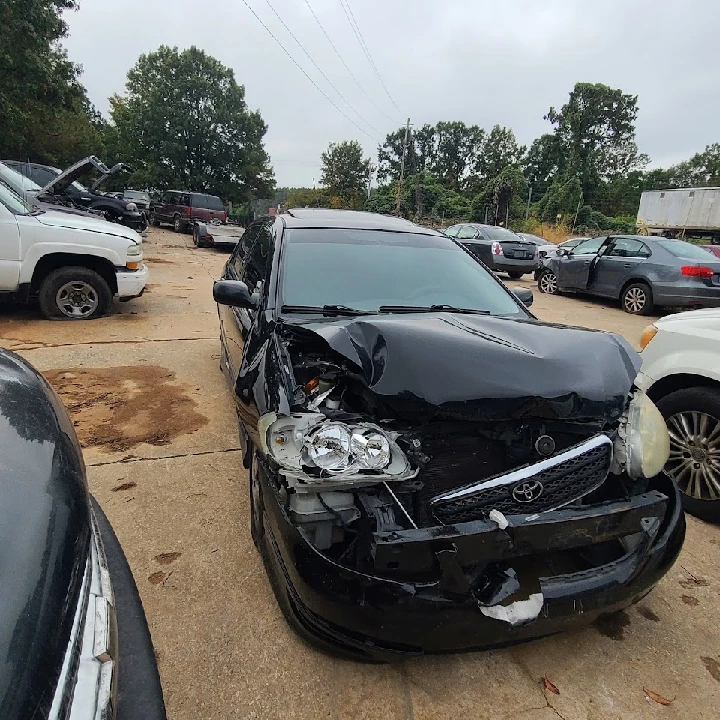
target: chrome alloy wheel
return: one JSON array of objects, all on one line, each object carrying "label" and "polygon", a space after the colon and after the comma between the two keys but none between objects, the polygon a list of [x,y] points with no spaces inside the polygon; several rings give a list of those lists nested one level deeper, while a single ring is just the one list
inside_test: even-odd
[{"label": "chrome alloy wheel", "polygon": [[89,284],[83,281],[70,281],[61,286],[56,294],[55,301],[58,308],[65,316],[75,319],[84,319],[92,315],[97,309],[99,302],[99,298],[96,289]]},{"label": "chrome alloy wheel", "polygon": [[720,500],[720,420],[703,412],[695,411],[685,411],[670,416],[667,421],[670,438],[670,455],[665,469],[674,479],[683,493],[698,500]]}]

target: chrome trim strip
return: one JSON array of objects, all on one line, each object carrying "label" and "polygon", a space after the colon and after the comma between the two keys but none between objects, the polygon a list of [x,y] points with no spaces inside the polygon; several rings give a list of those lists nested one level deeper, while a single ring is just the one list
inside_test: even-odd
[{"label": "chrome trim strip", "polygon": [[60,717],[61,709],[67,692],[73,692],[74,688],[66,687],[76,640],[83,630],[87,611],[87,598],[91,581],[91,575],[90,558],[88,558],[74,616],[68,645],[64,656],[49,715],[50,719]]},{"label": "chrome trim strip", "polygon": [[541,472],[555,467],[585,454],[602,446],[609,446],[612,459],[612,451],[613,443],[607,435],[601,434],[579,445],[573,447],[557,455],[534,464],[518,469],[507,474],[484,480],[468,486],[441,494],[431,500],[430,506],[448,501],[463,498],[495,487],[507,485],[529,479]]}]

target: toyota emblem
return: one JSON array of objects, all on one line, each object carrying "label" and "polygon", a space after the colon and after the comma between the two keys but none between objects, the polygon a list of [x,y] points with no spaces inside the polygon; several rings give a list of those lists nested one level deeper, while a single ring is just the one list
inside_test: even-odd
[{"label": "toyota emblem", "polygon": [[512,496],[517,502],[524,503],[528,503],[537,500],[542,494],[544,489],[541,482],[533,480],[529,480],[515,486],[512,491]]}]

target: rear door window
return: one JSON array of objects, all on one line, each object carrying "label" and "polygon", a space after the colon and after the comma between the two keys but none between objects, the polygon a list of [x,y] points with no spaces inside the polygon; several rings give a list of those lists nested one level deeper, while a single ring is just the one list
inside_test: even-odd
[{"label": "rear door window", "polygon": [[641,241],[629,238],[618,238],[613,243],[612,247],[607,254],[608,257],[620,257],[643,258],[649,257],[651,253],[645,244]]}]

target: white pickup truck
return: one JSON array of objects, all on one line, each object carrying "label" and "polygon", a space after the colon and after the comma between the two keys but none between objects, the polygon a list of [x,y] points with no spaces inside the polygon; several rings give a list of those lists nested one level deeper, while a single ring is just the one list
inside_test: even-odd
[{"label": "white pickup truck", "polygon": [[148,271],[143,262],[142,239],[134,230],[93,216],[41,209],[32,206],[6,184],[0,180],[0,299],[24,303],[36,297],[43,315],[53,319],[90,319],[106,314],[115,295],[122,301],[141,296],[147,282]]}]

